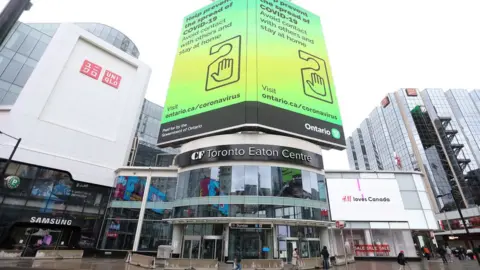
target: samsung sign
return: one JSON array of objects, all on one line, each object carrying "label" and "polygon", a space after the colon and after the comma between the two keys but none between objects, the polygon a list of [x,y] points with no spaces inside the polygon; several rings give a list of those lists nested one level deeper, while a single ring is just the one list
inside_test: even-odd
[{"label": "samsung sign", "polygon": [[176,164],[180,167],[185,167],[193,165],[223,161],[276,161],[290,163],[312,167],[319,169],[323,169],[323,160],[321,155],[319,154],[295,148],[270,145],[223,145],[198,149],[177,155]]},{"label": "samsung sign", "polygon": [[43,217],[36,217],[34,216],[30,218],[30,223],[43,224],[60,225],[64,225],[71,226],[73,222],[72,219],[55,218]]}]

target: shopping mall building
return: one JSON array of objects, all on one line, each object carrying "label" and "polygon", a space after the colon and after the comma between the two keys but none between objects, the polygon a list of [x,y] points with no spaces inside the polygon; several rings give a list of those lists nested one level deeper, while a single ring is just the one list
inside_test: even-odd
[{"label": "shopping mall building", "polygon": [[[426,191],[422,175],[417,172],[332,171],[326,173],[322,166],[322,151],[319,146],[299,139],[276,135],[247,133],[214,136],[193,141],[182,145],[180,154],[175,157],[175,166],[154,168],[140,167],[124,167],[117,170],[116,184],[109,203],[102,232],[97,248],[108,251],[131,250],[146,253],[156,253],[158,245],[169,245],[173,248],[172,257],[232,260],[234,256],[240,254],[244,259],[279,258],[290,261],[293,249],[298,248],[303,258],[318,257],[322,246],[327,246],[333,255],[352,254],[357,257],[395,257],[401,249],[410,257],[417,257],[416,248],[432,244],[428,232],[438,228]],[[335,224],[335,220],[346,221],[343,240]]]},{"label": "shopping mall building", "polygon": [[[251,259],[280,258],[290,262],[294,248],[298,248],[303,258],[318,257],[324,245],[334,257],[349,254],[359,257],[394,257],[402,249],[408,257],[416,257],[418,248],[431,245],[430,232],[438,229],[428,192],[428,182],[419,172],[325,171],[322,152],[327,148],[344,149],[343,133],[340,123],[324,125],[322,120],[258,102],[238,103],[202,113],[167,123],[159,133],[174,135],[180,152],[162,155],[161,167],[156,160],[151,167],[135,167],[132,150],[144,105],[144,98],[150,75],[150,68],[138,59],[139,52],[131,40],[118,30],[99,24],[28,24],[17,23],[0,48],[0,169],[5,169],[4,182],[0,187],[0,257],[38,256],[38,250],[84,250],[83,256],[97,255],[112,256],[130,251],[155,254],[160,245],[171,246],[173,258],[206,258],[230,261],[237,255]],[[245,82],[239,78],[221,86],[201,85],[205,87],[229,89]],[[242,123],[244,128],[229,129],[228,125],[245,119],[265,122],[261,124]],[[225,41],[245,45],[246,38],[236,37]],[[182,138],[177,130],[185,127],[189,138]],[[172,76],[182,82],[197,76],[192,73],[190,77]],[[7,159],[15,149],[13,161],[6,167]],[[343,230],[336,228],[336,220],[346,225]],[[315,56],[302,52],[299,60]],[[204,119],[203,126],[189,124]],[[326,103],[336,105],[331,95]],[[207,135],[202,128],[212,128]],[[205,57],[206,66],[213,62]],[[267,125],[277,127],[264,130]],[[17,138],[22,138],[16,149]]]}]

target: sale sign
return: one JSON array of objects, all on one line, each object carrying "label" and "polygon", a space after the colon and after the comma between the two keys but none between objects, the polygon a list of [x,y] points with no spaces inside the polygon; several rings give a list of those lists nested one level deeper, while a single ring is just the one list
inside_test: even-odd
[{"label": "sale sign", "polygon": [[106,70],[102,79],[102,82],[117,89],[119,88],[120,82],[122,78],[121,76],[112,72],[108,70]]},{"label": "sale sign", "polygon": [[80,70],[81,73],[86,75],[96,80],[98,79],[102,70],[102,67],[87,60],[84,60]]}]

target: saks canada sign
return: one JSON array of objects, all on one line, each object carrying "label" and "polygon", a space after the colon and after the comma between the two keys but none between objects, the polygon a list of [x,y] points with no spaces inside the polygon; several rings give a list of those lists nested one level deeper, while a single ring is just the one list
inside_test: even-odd
[{"label": "saks canada sign", "polygon": [[203,148],[183,153],[177,156],[176,161],[176,165],[180,167],[185,167],[200,164],[222,161],[276,161],[290,163],[312,167],[319,169],[323,169],[323,157],[319,154],[295,148],[271,145],[221,145],[218,146]]},{"label": "saks canada sign", "polygon": [[41,224],[61,225],[66,225],[71,226],[73,222],[73,220],[71,219],[56,218],[42,217],[36,217],[34,216],[30,218],[30,223]]}]

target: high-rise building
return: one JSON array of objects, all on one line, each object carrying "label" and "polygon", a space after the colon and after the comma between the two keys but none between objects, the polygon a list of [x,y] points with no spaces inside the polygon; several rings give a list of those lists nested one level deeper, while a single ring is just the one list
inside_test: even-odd
[{"label": "high-rise building", "polygon": [[480,123],[479,90],[469,91],[462,89],[453,89],[446,91],[439,89],[426,89],[420,92],[416,89],[406,88],[388,94],[382,101],[380,106],[375,108],[346,141],[350,168],[358,170],[386,170],[409,171],[414,170],[423,172],[426,177],[426,182],[431,190],[430,199],[435,201],[440,212],[454,210],[455,206],[452,196],[443,196],[452,192],[463,207],[472,207],[480,204],[480,181],[478,177],[480,153]]}]

